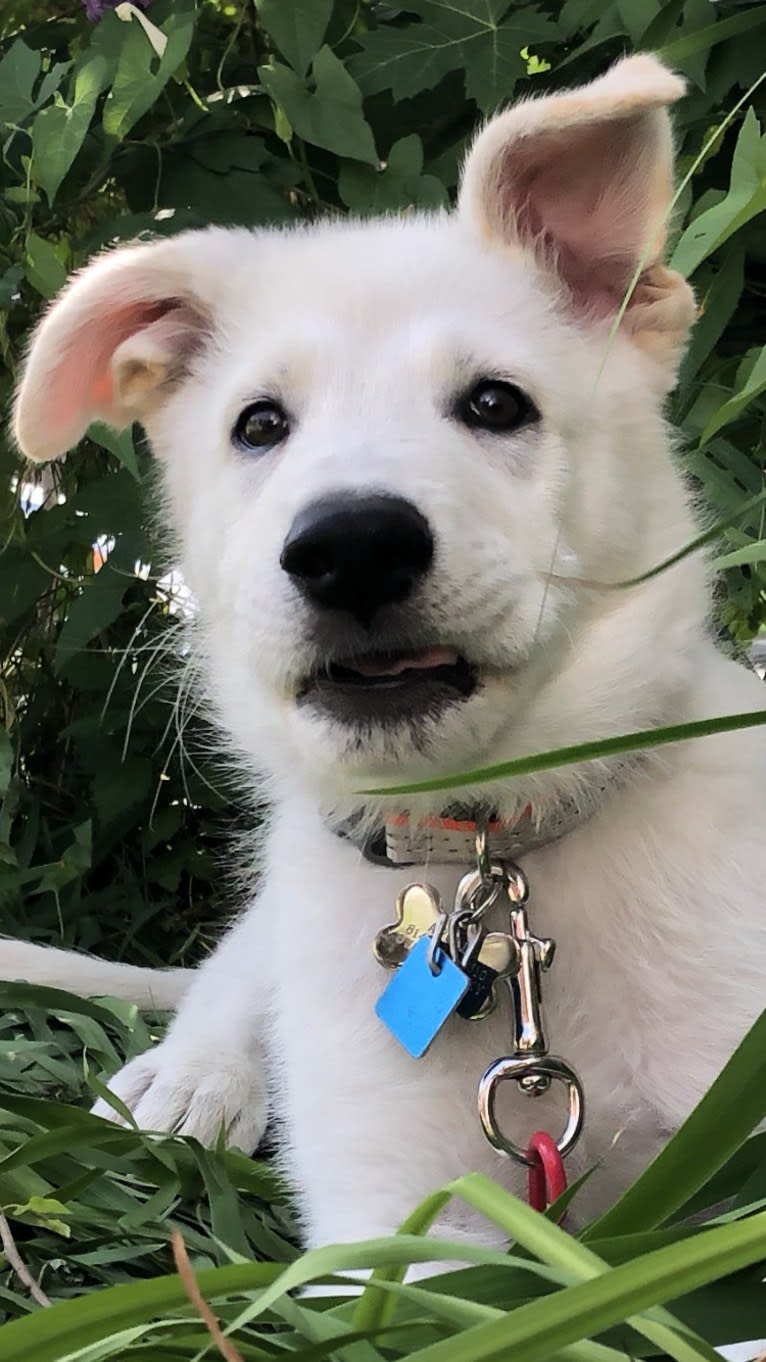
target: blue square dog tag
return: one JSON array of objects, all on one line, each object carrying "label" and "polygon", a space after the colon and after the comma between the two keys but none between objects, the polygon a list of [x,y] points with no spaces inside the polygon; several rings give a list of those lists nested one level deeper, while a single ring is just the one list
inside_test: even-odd
[{"label": "blue square dog tag", "polygon": [[418,1058],[424,1054],[448,1017],[453,1013],[469,986],[469,979],[442,948],[438,953],[439,972],[434,975],[427,960],[432,938],[424,936],[412,948],[391,979],[376,1005],[376,1014],[400,1043],[413,1057]]}]

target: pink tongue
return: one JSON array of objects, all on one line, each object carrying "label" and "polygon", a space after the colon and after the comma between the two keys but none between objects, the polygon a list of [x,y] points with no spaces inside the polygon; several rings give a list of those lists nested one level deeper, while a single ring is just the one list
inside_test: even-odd
[{"label": "pink tongue", "polygon": [[361,675],[369,677],[394,676],[407,670],[424,669],[454,665],[458,659],[457,653],[454,649],[442,646],[436,646],[408,655],[402,655],[388,659],[362,658],[354,661],[350,668]]}]

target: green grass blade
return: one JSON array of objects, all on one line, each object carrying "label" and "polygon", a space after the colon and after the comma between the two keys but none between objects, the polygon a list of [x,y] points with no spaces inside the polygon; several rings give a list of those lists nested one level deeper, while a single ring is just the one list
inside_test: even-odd
[{"label": "green grass blade", "polygon": [[[597,582],[588,584],[599,590],[612,591],[627,590],[643,584],[657,576],[661,575],[693,553],[720,537],[723,531],[738,524],[754,510],[766,502],[766,490],[744,501],[733,513],[718,520],[671,555],[646,571],[634,577],[616,582],[605,583]],[[726,555],[726,559],[715,559],[712,566],[717,570],[730,565],[726,560],[731,555]],[[737,561],[744,562],[758,561],[757,559],[745,558]]]},{"label": "green grass blade", "polygon": [[691,1198],[725,1163],[766,1115],[766,1015],[764,1011],[745,1037],[713,1085],[665,1148],[615,1204],[588,1229],[585,1239],[648,1230],[662,1224]]},{"label": "green grass blade", "polygon": [[501,1266],[508,1269],[519,1266],[550,1278],[550,1273],[531,1262],[520,1262],[506,1254],[472,1245],[401,1233],[385,1239],[381,1238],[353,1244],[330,1245],[308,1251],[286,1268],[278,1280],[274,1281],[242,1315],[249,1322],[271,1309],[282,1295],[320,1279],[371,1268],[405,1265],[440,1260]]},{"label": "green grass blade", "polygon": [[[475,1327],[460,1335],[412,1352],[409,1362],[509,1362],[548,1362],[551,1354],[570,1344],[598,1334],[614,1325],[629,1321],[635,1325],[647,1323],[634,1317],[655,1305],[683,1295],[708,1282],[766,1258],[766,1213],[741,1223],[715,1228],[680,1244],[671,1245],[560,1292],[516,1309],[503,1319]],[[706,1347],[703,1355],[715,1355]],[[678,1337],[684,1337],[681,1325]]]},{"label": "green grass blade", "polygon": [[755,727],[766,723],[766,709],[634,732],[600,740],[580,743],[490,766],[420,782],[363,789],[357,792],[364,795],[382,795],[420,793],[462,788],[466,786],[513,778],[530,773],[638,750],[647,749],[714,734]]},{"label": "green grass blade", "polygon": [[[482,1174],[472,1174],[451,1184],[453,1190],[475,1209],[502,1228],[509,1236],[544,1262],[559,1269],[574,1281],[590,1280],[607,1274],[613,1270],[591,1249],[568,1234],[557,1224],[539,1215],[524,1203]],[[715,1355],[705,1343],[664,1310],[651,1319],[630,1320],[634,1327],[680,1362],[703,1359],[711,1362]]]},{"label": "green grass blade", "polygon": [[[173,1274],[144,1281],[107,1288],[77,1299],[57,1303],[54,1307],[8,1323],[0,1327],[0,1355],[16,1362],[58,1362],[69,1354],[167,1312],[188,1307],[188,1299],[178,1276]],[[202,1271],[196,1275],[200,1289],[207,1300],[230,1294],[267,1288],[283,1271],[282,1265],[253,1263]]]},{"label": "green grass blade", "polygon": [[[381,1330],[390,1322],[396,1307],[395,1295],[375,1290],[379,1282],[402,1282],[406,1269],[406,1264],[397,1267],[381,1268],[375,1270],[358,1303],[354,1313],[354,1324],[357,1329]],[[399,1234],[425,1235],[440,1212],[451,1198],[448,1192],[440,1191],[425,1199],[400,1226]]]},{"label": "green grass blade", "polygon": [[762,562],[766,559],[766,540],[761,539],[742,548],[734,550],[715,559],[712,566],[717,570],[722,570],[733,567],[745,565],[750,565]]}]

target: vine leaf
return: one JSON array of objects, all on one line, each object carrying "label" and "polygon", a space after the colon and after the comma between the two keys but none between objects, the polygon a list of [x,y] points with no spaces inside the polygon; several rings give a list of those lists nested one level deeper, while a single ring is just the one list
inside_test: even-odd
[{"label": "vine leaf", "polygon": [[292,68],[303,77],[306,73],[312,60],[321,47],[333,8],[333,0],[290,0],[290,4],[282,0],[256,0],[256,8],[263,24],[276,46]]},{"label": "vine leaf", "polygon": [[421,20],[406,27],[381,27],[358,40],[362,50],[348,65],[366,96],[390,89],[396,100],[415,96],[424,89],[432,88],[446,75],[457,69],[464,71],[466,94],[486,113],[510,97],[518,79],[527,73],[527,57],[522,55],[530,45],[553,40],[559,35],[555,22],[532,6],[520,6],[505,0],[425,0],[408,0],[406,8]]},{"label": "vine leaf", "polygon": [[761,136],[760,126],[754,111],[751,107],[744,118],[733,155],[729,189],[724,198],[694,218],[683,233],[676,247],[670,265],[688,277],[710,255],[738,230],[759,213],[766,209],[766,136]]},{"label": "vine leaf", "polygon": [[315,58],[312,67],[313,91],[289,68],[279,63],[272,63],[259,69],[259,76],[274,102],[297,134],[311,145],[378,167],[378,159],[372,132],[362,112],[362,95],[355,81],[329,47],[323,47]]},{"label": "vine leaf", "polygon": [[32,132],[34,177],[52,204],[63,179],[73,163],[89,129],[99,95],[106,81],[108,64],[101,56],[95,56],[86,61],[76,73],[71,105],[57,94],[52,104],[40,112],[34,122]]}]

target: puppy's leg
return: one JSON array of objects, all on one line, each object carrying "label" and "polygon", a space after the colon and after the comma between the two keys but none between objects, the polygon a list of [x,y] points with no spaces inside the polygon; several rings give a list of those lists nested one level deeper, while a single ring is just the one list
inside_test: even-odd
[{"label": "puppy's leg", "polygon": [[[369,865],[356,850],[295,804],[273,822],[269,890],[284,911],[274,935],[272,1060],[285,1171],[297,1193],[308,1246],[357,1241],[393,1233],[424,1197],[471,1169],[507,1177],[514,1172],[485,1140],[476,1112],[476,1083],[489,1058],[507,1046],[508,1020],[502,1013],[476,1027],[453,1017],[423,1060],[413,1059],[388,1032],[376,1015],[376,1003],[390,977],[375,958],[372,944],[380,927],[393,919],[398,892],[418,873],[407,867],[398,872]],[[503,1236],[457,1201],[442,1214],[432,1236],[499,1247]],[[458,872],[452,867],[431,867],[429,875],[447,903],[453,899]]]},{"label": "puppy's leg", "polygon": [[[223,1129],[227,1143],[251,1153],[262,1139],[268,1115],[261,1033],[268,988],[263,975],[269,955],[267,942],[268,918],[255,903],[227,935],[216,952],[199,970],[162,1044],[130,1062],[109,1081],[109,1089],[127,1105],[141,1129],[172,1132],[195,1137],[203,1144],[212,1145]],[[102,1099],[94,1107],[94,1113],[119,1122],[120,1116]]]},{"label": "puppy's leg", "polygon": [[178,969],[159,970],[100,960],[82,953],[0,937],[0,979],[7,981],[22,980],[28,983],[62,989],[84,997],[111,996],[135,1003],[138,1007],[161,1010],[177,1007],[193,979],[192,970]]}]

